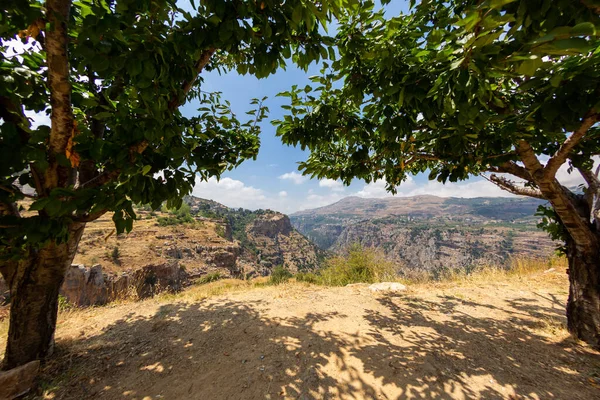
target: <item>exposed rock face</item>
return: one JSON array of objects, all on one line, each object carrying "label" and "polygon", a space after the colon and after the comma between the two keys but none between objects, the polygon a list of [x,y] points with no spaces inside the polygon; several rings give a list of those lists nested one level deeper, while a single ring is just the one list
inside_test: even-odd
[{"label": "exposed rock face", "polygon": [[81,306],[85,306],[106,304],[109,300],[109,289],[102,272],[102,268],[98,265],[95,265],[90,268],[80,265],[75,264],[68,269],[62,286],[60,291],[61,295],[65,296],[70,303]]},{"label": "exposed rock face", "polygon": [[262,275],[269,275],[272,269],[277,266],[282,266],[294,273],[298,271],[316,268],[320,261],[322,254],[318,248],[292,227],[289,219],[286,215],[270,211],[258,215],[246,228],[246,236],[254,245],[257,253],[258,273]]},{"label": "exposed rock face", "polygon": [[274,239],[280,235],[289,235],[293,229],[289,217],[283,214],[277,213],[267,213],[256,218],[248,228],[249,233],[259,236],[265,236]]},{"label": "exposed rock face", "polygon": [[124,273],[119,276],[104,274],[99,264],[90,268],[80,265],[74,265],[68,270],[60,292],[70,303],[80,306],[102,305],[114,300],[125,297],[131,294],[136,294],[138,298],[149,297],[163,291],[180,291],[187,281],[187,273],[176,263],[171,262],[157,265],[149,265],[137,270],[130,274]]},{"label": "exposed rock face", "polygon": [[554,244],[547,234],[537,228],[538,218],[534,215],[541,202],[535,199],[509,198],[479,198],[467,199],[430,196],[416,196],[378,199],[369,199],[350,197],[328,206],[312,210],[306,210],[290,215],[293,226],[323,248],[337,253],[345,251],[349,246],[358,243],[365,247],[380,247],[389,259],[398,263],[411,270],[435,272],[447,269],[467,269],[478,265],[503,264],[513,256],[521,254],[531,257],[547,257],[553,253]]},{"label": "exposed rock face", "polygon": [[201,255],[207,264],[217,268],[226,268],[233,273],[239,272],[239,268],[237,265],[237,260],[241,250],[238,245],[224,246],[197,246],[195,250],[197,254]]},{"label": "exposed rock face", "polygon": [[169,262],[156,265],[149,265],[137,270],[132,273],[132,280],[135,286],[137,294],[139,298],[144,298],[152,296],[160,292],[166,291],[175,292],[180,291],[188,278],[185,272],[177,263]]}]

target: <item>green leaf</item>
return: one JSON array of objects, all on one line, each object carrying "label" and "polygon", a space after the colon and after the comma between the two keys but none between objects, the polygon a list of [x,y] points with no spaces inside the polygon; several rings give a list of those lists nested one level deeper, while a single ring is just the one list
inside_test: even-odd
[{"label": "green leaf", "polygon": [[519,66],[516,71],[519,74],[527,76],[534,76],[538,68],[540,68],[543,64],[543,60],[540,58],[533,58],[535,59],[530,59],[522,62]]},{"label": "green leaf", "polygon": [[570,34],[573,36],[596,36],[597,33],[596,28],[593,23],[589,22],[582,22],[570,29]]}]

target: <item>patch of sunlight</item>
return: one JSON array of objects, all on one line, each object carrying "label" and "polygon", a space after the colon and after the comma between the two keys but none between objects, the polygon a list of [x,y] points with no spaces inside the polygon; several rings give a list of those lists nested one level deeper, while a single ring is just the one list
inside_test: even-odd
[{"label": "patch of sunlight", "polygon": [[164,371],[164,368],[160,362],[156,362],[155,364],[148,365],[141,368],[140,369],[140,370],[144,370],[161,373]]}]

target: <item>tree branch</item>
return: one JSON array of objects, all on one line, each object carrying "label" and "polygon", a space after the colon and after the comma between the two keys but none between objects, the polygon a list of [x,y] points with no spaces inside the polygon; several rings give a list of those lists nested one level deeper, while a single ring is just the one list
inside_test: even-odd
[{"label": "tree branch", "polygon": [[212,56],[215,52],[217,48],[211,47],[203,52],[194,67],[196,72],[195,76],[190,80],[183,83],[182,87],[183,95],[180,99],[176,94],[173,98],[169,104],[169,108],[172,112],[176,108],[180,106],[191,89],[196,81],[199,75],[207,64]]},{"label": "tree branch", "polygon": [[585,136],[587,132],[598,120],[598,114],[592,114],[585,117],[580,127],[567,138],[553,156],[548,161],[544,169],[544,174],[548,177],[554,177],[561,165],[565,163],[570,154],[577,145]]},{"label": "tree branch", "polygon": [[540,199],[546,199],[540,190],[535,189],[517,185],[516,183],[509,180],[505,178],[492,174],[488,180],[504,190],[514,194],[532,197]]},{"label": "tree branch", "polygon": [[505,173],[511,174],[526,181],[531,182],[533,180],[527,169],[519,165],[512,161],[509,161],[499,166],[493,166],[488,168],[488,172]]},{"label": "tree branch", "polygon": [[86,222],[91,222],[97,219],[109,211],[106,209],[101,210],[96,212],[83,215],[74,217],[73,220],[77,222],[88,223]]},{"label": "tree branch", "polygon": [[537,158],[531,146],[526,141],[522,140],[517,145],[517,152],[521,158],[526,168],[545,199],[549,201],[569,234],[573,239],[577,247],[588,250],[597,246],[597,241],[595,236],[591,229],[589,218],[587,220],[581,216],[576,205],[573,200],[573,194],[562,186],[556,179],[554,175],[547,176],[544,172],[544,168]]},{"label": "tree branch", "polygon": [[56,156],[65,152],[70,137],[74,128],[74,119],[71,104],[71,90],[68,54],[68,33],[67,26],[71,5],[71,0],[47,0],[46,5],[47,20],[50,27],[46,33],[46,48],[48,72],[48,86],[50,94],[51,116],[51,130],[49,140],[50,166],[46,169],[44,187],[48,190],[68,182],[70,174],[67,168],[59,166],[56,160]]}]

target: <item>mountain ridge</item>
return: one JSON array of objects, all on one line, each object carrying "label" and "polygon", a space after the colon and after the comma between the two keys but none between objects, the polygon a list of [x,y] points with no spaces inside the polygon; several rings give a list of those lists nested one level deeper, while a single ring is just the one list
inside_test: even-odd
[{"label": "mountain ridge", "polygon": [[545,202],[535,199],[516,197],[482,197],[474,198],[442,197],[431,195],[421,195],[408,197],[366,198],[351,196],[326,206],[294,213],[289,216],[294,227],[322,248],[340,253],[355,242],[367,247],[380,247],[390,259],[413,269],[436,270],[443,268],[469,268],[482,264],[503,264],[511,257],[525,254],[537,257],[547,257],[553,253],[554,244],[545,233],[537,228],[538,219],[535,215],[537,208]]}]

